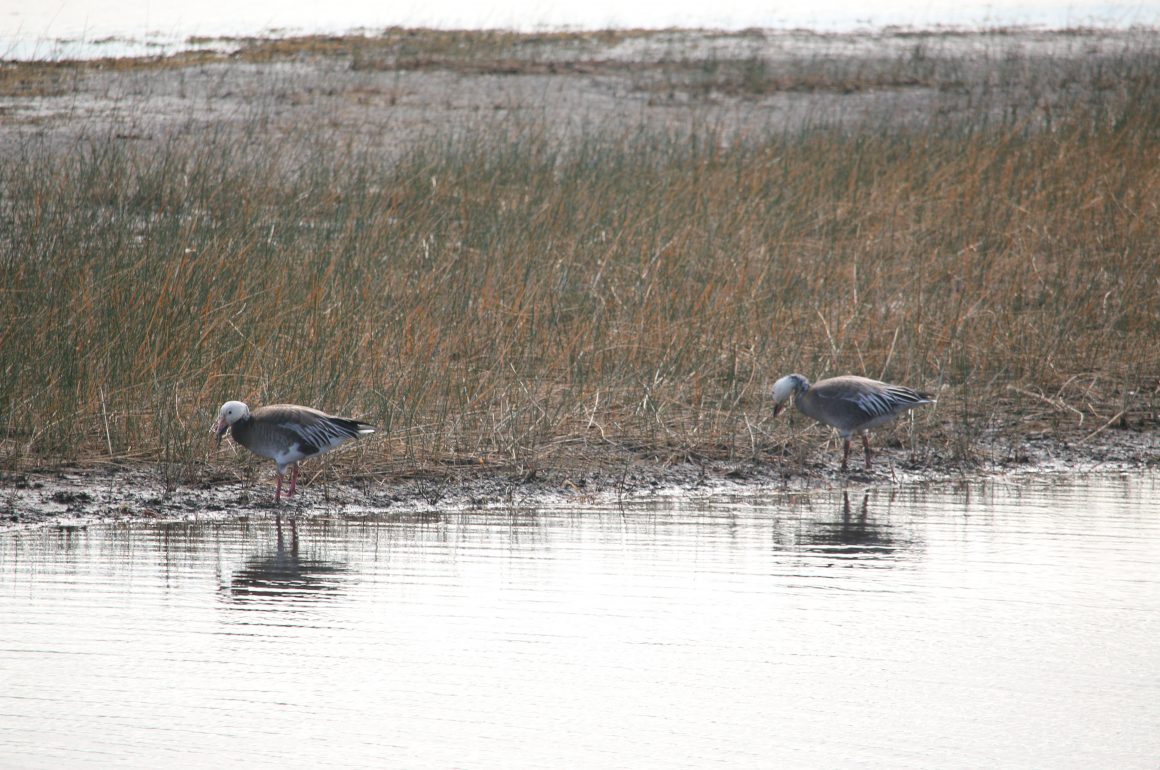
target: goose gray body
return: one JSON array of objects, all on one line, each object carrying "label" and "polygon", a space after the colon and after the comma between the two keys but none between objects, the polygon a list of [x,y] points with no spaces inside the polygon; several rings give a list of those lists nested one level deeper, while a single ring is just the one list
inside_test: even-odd
[{"label": "goose gray body", "polygon": [[275,502],[280,500],[282,478],[287,468],[291,468],[289,496],[293,495],[296,489],[299,462],[335,449],[349,441],[374,432],[373,426],[354,419],[334,416],[309,407],[289,404],[268,405],[251,411],[245,403],[231,400],[221,407],[214,429],[218,443],[228,430],[235,441],[257,455],[271,459],[277,464],[278,480]]},{"label": "goose gray body", "polygon": [[778,380],[773,387],[775,417],[785,407],[785,403],[792,395],[796,408],[807,416],[836,429],[844,440],[842,468],[846,469],[853,434],[861,433],[864,448],[866,469],[870,469],[871,459],[868,431],[890,423],[911,409],[924,404],[934,403],[935,399],[928,395],[903,386],[886,383],[864,377],[848,375],[822,380],[812,385],[807,378],[799,374],[792,374]]}]

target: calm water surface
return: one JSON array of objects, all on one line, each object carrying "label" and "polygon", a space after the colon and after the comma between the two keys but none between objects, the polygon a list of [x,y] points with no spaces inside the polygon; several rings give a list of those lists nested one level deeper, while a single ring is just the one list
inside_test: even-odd
[{"label": "calm water surface", "polygon": [[1001,482],[932,490],[831,492],[799,497],[730,498],[706,496],[615,507],[299,521],[295,533],[267,518],[199,523],[125,523],[0,532],[0,768],[185,767],[945,767],[1154,768],[1160,759],[1160,475],[1092,476],[1079,483]]}]

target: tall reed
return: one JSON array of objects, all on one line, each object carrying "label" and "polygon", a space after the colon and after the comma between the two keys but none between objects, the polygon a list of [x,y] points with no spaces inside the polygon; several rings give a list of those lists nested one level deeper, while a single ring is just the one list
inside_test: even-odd
[{"label": "tall reed", "polygon": [[834,128],[739,138],[704,124],[686,132],[589,133],[562,144],[544,124],[513,122],[466,141],[433,135],[396,160],[332,145],[310,125],[289,140],[265,138],[258,118],[248,133],[180,138],[136,149],[110,133],[61,149],[29,143],[1,164],[0,443],[8,467],[65,459],[124,458],[192,464],[206,459],[212,413],[224,399],[298,402],[356,415],[381,426],[385,437],[353,455],[366,469],[394,472],[438,462],[481,462],[526,469],[554,463],[602,461],[602,446],[665,459],[762,456],[781,435],[768,418],[768,386],[779,373],[862,373],[939,391],[941,407],[920,417],[936,445],[965,456],[984,429],[1016,427],[1031,412],[1094,427],[1117,410],[1153,411],[1160,366],[1160,95],[1154,75],[1137,73],[1115,101],[1072,105],[1045,125],[1019,120]]}]

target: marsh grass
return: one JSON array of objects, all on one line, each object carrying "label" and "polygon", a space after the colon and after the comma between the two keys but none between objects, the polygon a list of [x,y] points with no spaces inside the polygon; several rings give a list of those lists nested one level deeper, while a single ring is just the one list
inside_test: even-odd
[{"label": "marsh grass", "polygon": [[[768,388],[778,375],[797,370],[815,378],[850,371],[935,391],[940,404],[917,415],[914,432],[899,443],[917,456],[967,463],[989,451],[987,441],[1034,431],[1095,431],[1108,421],[1155,424],[1160,368],[1160,97],[1154,68],[1146,63],[1100,74],[1115,83],[1055,106],[1049,126],[1040,117],[837,128],[755,137],[726,136],[708,123],[677,135],[653,130],[618,136],[593,127],[581,140],[560,144],[544,124],[510,124],[465,141],[430,136],[397,161],[349,150],[306,125],[294,137],[268,138],[259,115],[245,135],[221,134],[135,146],[109,134],[65,149],[28,144],[0,166],[3,296],[0,308],[0,449],[7,468],[79,458],[159,462],[167,488],[186,481],[212,454],[207,430],[218,405],[228,399],[309,404],[370,420],[382,433],[332,461],[352,473],[423,478],[435,497],[449,475],[497,470],[528,476],[550,468],[621,468],[626,456],[664,463],[714,459],[802,461],[824,433],[798,419],[791,430],[769,418]],[[728,77],[746,89],[764,74],[741,68]]]}]

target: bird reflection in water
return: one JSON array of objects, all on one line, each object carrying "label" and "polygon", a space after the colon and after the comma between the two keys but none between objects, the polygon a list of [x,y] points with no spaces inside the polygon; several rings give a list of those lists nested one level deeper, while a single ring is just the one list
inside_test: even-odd
[{"label": "bird reflection in water", "polygon": [[911,544],[890,524],[875,521],[869,510],[869,492],[864,493],[857,509],[852,507],[848,491],[843,491],[842,502],[836,518],[811,520],[799,537],[798,545],[809,550],[826,552],[835,555],[887,557],[899,550],[907,547]]},{"label": "bird reflection in water", "polygon": [[345,564],[301,556],[297,526],[291,521],[288,543],[284,535],[281,518],[278,516],[276,546],[274,550],[252,556],[246,560],[244,566],[222,581],[220,592],[229,599],[238,602],[258,602],[288,599],[301,601],[322,599],[333,595],[342,585],[342,577],[348,570]]}]

